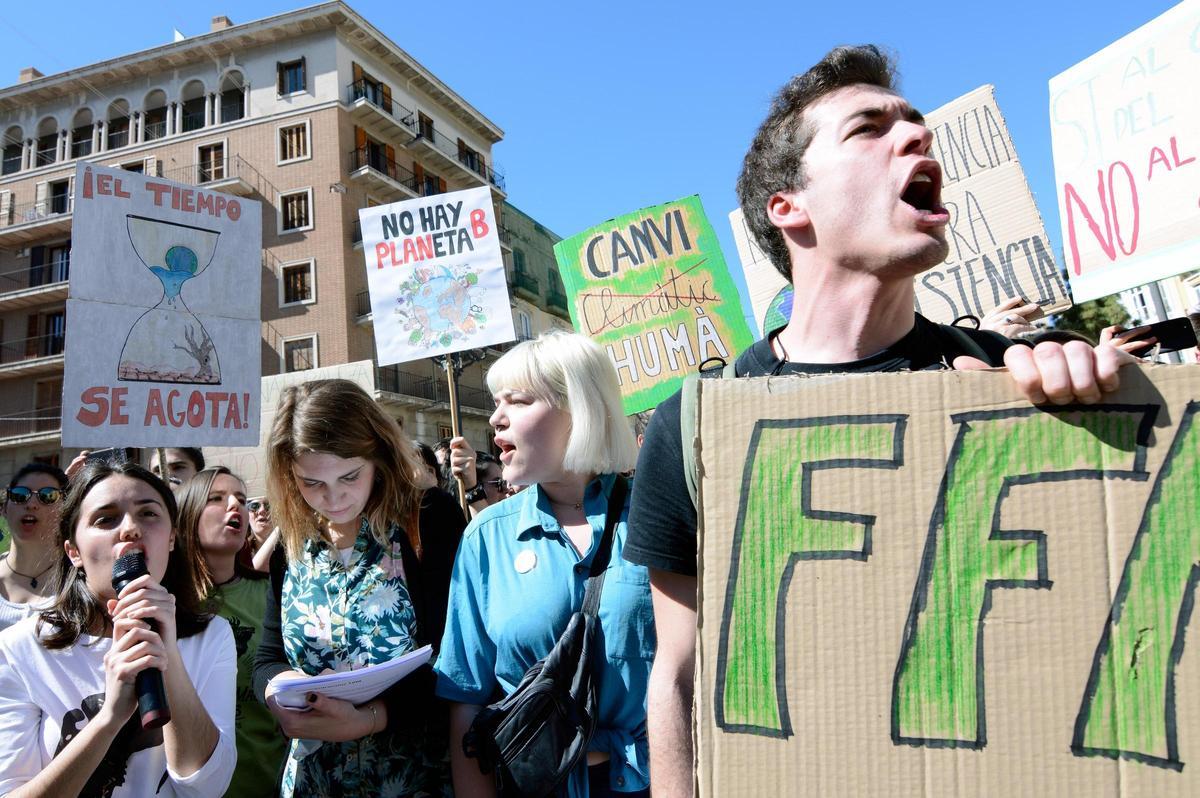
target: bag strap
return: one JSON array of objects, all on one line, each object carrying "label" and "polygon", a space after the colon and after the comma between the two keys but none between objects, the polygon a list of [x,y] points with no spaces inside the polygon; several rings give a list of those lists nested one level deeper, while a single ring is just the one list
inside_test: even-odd
[{"label": "bag strap", "polygon": [[599,545],[594,555],[587,582],[582,610],[585,615],[597,616],[606,570],[610,557],[615,528],[624,507],[628,484],[625,478],[617,475],[610,492],[604,531]]},{"label": "bag strap", "polygon": [[736,378],[736,360],[723,365],[719,370],[715,368],[698,373],[691,374],[686,377],[681,389],[680,421],[683,468],[687,489],[693,505],[698,507],[698,489],[699,481],[696,459],[695,438],[698,428],[698,410],[699,378],[712,378],[729,379]]}]

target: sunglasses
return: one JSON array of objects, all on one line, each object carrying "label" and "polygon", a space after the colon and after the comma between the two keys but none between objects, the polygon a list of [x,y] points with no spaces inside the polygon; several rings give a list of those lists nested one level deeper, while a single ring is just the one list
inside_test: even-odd
[{"label": "sunglasses", "polygon": [[252,499],[247,502],[247,507],[250,512],[257,512],[260,510],[265,510],[269,512],[270,508],[269,502],[261,499]]},{"label": "sunglasses", "polygon": [[56,503],[63,497],[63,492],[60,488],[46,487],[36,490],[21,486],[6,489],[5,500],[21,505],[26,504],[35,493],[41,505],[51,505]]},{"label": "sunglasses", "polygon": [[486,480],[482,483],[486,486],[490,486],[498,491],[503,491],[507,489],[507,482],[502,478],[496,478],[498,479]]}]

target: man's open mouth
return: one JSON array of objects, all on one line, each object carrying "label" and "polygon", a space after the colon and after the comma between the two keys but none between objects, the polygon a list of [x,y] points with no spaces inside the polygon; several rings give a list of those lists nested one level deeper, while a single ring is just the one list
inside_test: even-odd
[{"label": "man's open mouth", "polygon": [[937,214],[946,211],[941,204],[941,168],[935,161],[927,161],[915,170],[901,194],[900,199],[918,211]]}]

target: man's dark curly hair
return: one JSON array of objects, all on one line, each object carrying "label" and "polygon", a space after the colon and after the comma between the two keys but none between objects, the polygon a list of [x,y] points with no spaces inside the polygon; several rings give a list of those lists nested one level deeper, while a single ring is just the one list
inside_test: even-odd
[{"label": "man's dark curly hair", "polygon": [[827,95],[846,86],[864,84],[894,91],[897,77],[892,59],[874,45],[836,47],[805,73],[794,77],[781,89],[774,99],[768,116],[760,126],[745,157],[737,183],[737,191],[746,222],[759,246],[779,272],[790,281],[791,265],[782,232],[769,222],[766,209],[768,200],[775,192],[805,188],[803,157],[815,131],[802,117],[805,109]]}]

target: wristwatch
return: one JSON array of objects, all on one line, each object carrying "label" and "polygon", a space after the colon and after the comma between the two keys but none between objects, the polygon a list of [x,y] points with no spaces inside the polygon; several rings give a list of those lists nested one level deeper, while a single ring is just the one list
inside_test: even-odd
[{"label": "wristwatch", "polygon": [[478,484],[466,492],[465,497],[469,505],[482,500],[487,500],[486,492],[482,484]]}]

